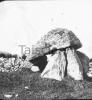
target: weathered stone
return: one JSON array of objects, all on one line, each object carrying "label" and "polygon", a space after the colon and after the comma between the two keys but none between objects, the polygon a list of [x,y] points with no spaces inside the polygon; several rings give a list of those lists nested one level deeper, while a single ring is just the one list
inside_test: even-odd
[{"label": "weathered stone", "polygon": [[43,56],[42,55],[50,53],[52,51],[59,49],[64,49],[71,46],[72,47],[75,49],[77,49],[81,47],[82,45],[80,41],[74,34],[72,31],[66,29],[58,28],[59,29],[55,29],[53,30],[48,32],[47,35],[43,36],[36,44],[32,46],[31,54],[27,57],[27,59],[31,59],[30,60],[35,58],[39,56]]},{"label": "weathered stone", "polygon": [[67,68],[67,74],[71,77],[76,80],[83,80],[83,75],[82,77],[83,72],[82,65],[79,58],[78,57],[74,49],[67,48],[66,50],[67,58],[67,63],[68,61]]},{"label": "weathered stone", "polygon": [[89,57],[85,54],[79,51],[76,51],[76,53],[78,56],[81,62],[83,69],[84,73],[86,74],[88,72],[89,68]]},{"label": "weathered stone", "polygon": [[61,81],[64,77],[65,69],[66,65],[66,61],[64,53],[64,51],[62,52],[58,50],[59,51],[55,51],[57,52],[53,55],[48,56],[50,55],[46,56],[48,57],[48,63],[45,68],[43,72],[42,71],[41,76],[42,78],[46,78],[55,79]]},{"label": "weathered stone", "polygon": [[3,58],[0,60],[0,71],[6,72],[10,72],[18,70],[20,67],[22,60],[18,58],[12,58],[14,57],[9,58],[5,58],[1,57]]}]

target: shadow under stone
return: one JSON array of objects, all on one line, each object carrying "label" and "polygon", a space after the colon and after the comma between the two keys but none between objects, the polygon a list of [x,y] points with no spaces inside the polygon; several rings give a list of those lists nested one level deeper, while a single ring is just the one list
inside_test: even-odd
[{"label": "shadow under stone", "polygon": [[29,60],[30,62],[34,64],[34,66],[38,66],[40,70],[40,72],[42,72],[46,66],[47,64],[47,58],[44,54],[44,56],[40,56],[32,60]]}]

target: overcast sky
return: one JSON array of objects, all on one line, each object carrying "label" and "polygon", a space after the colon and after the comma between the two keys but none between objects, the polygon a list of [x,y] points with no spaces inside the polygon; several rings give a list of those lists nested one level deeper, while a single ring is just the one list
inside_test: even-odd
[{"label": "overcast sky", "polygon": [[83,52],[91,58],[92,56],[92,0],[63,0],[59,1],[59,0],[57,2],[54,0],[55,1],[50,0],[52,1],[16,1],[10,2],[12,1],[7,1],[0,3],[0,51],[6,51],[12,53],[16,53],[20,55],[21,51],[20,52],[20,47],[17,45],[25,45],[29,47],[33,44],[38,40],[40,39],[40,37],[47,33],[49,31],[56,28],[66,28],[73,31],[77,36],[79,38],[83,45],[84,46],[80,49],[79,50]]}]

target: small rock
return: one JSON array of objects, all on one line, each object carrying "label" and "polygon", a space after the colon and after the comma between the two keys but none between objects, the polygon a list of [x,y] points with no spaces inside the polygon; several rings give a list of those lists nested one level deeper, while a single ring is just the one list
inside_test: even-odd
[{"label": "small rock", "polygon": [[37,72],[40,71],[39,67],[37,66],[32,66],[31,69],[33,72]]}]

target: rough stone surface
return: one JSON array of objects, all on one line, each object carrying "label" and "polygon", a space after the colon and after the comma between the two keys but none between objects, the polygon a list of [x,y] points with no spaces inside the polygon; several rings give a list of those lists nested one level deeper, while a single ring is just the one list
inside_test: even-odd
[{"label": "rough stone surface", "polygon": [[1,57],[0,60],[0,71],[5,72],[10,72],[15,71],[19,69],[22,62],[21,59],[17,58],[12,58],[14,57],[10,58],[5,58]]},{"label": "rough stone surface", "polygon": [[80,60],[85,74],[88,72],[89,68],[89,57],[85,54],[79,51],[76,51],[76,53],[78,56]]},{"label": "rough stone surface", "polygon": [[50,52],[54,50],[67,48],[68,47],[70,46],[74,48],[75,49],[77,49],[81,47],[82,45],[80,41],[74,34],[72,31],[66,29],[58,28],[59,29],[55,29],[48,32],[46,36],[45,34],[36,44],[32,46],[32,48],[31,52],[32,50],[31,54],[26,58],[29,59],[33,59],[39,56],[41,56]]},{"label": "rough stone surface", "polygon": [[55,51],[57,52],[53,55],[49,56],[47,56],[48,58],[48,63],[44,70],[41,74],[41,77],[44,78],[48,78],[55,79],[61,81],[64,77],[65,69],[66,65],[65,54],[64,56],[64,51],[62,52],[58,50],[59,51]]},{"label": "rough stone surface", "polygon": [[67,67],[67,74],[71,77],[76,80],[83,80],[83,75],[82,77],[83,72],[82,65],[79,58],[78,57],[74,49],[67,48],[66,51],[68,64]]}]

